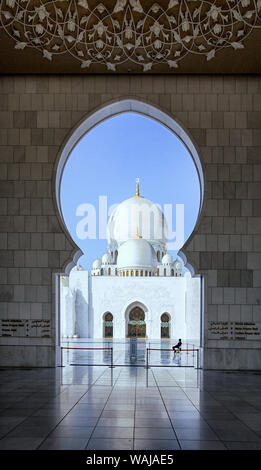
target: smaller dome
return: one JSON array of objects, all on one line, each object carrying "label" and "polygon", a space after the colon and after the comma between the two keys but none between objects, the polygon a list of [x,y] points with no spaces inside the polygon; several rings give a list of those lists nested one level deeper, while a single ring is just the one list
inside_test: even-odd
[{"label": "smaller dome", "polygon": [[110,254],[107,252],[103,255],[102,260],[102,262],[103,266],[105,264],[110,264],[112,263],[112,259]]},{"label": "smaller dome", "polygon": [[84,269],[78,262],[77,265],[76,265],[72,268],[71,272],[78,271],[83,271]]},{"label": "smaller dome", "polygon": [[173,263],[173,259],[171,255],[168,253],[164,255],[162,259],[162,264],[165,265],[171,265]]},{"label": "smaller dome", "polygon": [[129,268],[133,267],[142,268],[154,268],[157,264],[157,260],[155,251],[149,242],[144,239],[140,238],[130,239],[125,242],[120,246],[118,256],[118,261],[117,261],[119,269],[124,268]]},{"label": "smaller dome", "polygon": [[176,259],[174,265],[176,270],[181,271],[182,269],[182,265],[180,261]]},{"label": "smaller dome", "polygon": [[97,269],[101,267],[101,261],[98,257],[93,263],[92,267],[93,269]]}]

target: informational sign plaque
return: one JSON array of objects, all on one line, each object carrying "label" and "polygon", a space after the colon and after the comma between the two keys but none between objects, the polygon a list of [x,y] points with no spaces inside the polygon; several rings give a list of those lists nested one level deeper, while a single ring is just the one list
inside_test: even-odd
[{"label": "informational sign plaque", "polygon": [[249,322],[236,322],[214,321],[209,321],[208,324],[208,339],[223,340],[261,340],[261,323]]},{"label": "informational sign plaque", "polygon": [[51,338],[51,327],[50,320],[41,320],[19,319],[1,319],[0,324],[0,336],[5,337],[24,337]]}]

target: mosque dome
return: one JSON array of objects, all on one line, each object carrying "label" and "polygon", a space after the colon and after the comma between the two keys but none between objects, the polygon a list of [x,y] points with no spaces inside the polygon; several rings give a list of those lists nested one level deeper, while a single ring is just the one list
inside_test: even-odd
[{"label": "mosque dome", "polygon": [[176,270],[181,271],[182,269],[182,265],[180,261],[176,259],[174,265]]},{"label": "mosque dome", "polygon": [[101,266],[101,261],[98,257],[93,263],[92,268],[95,269],[99,269]]},{"label": "mosque dome", "polygon": [[157,260],[155,251],[149,242],[141,238],[135,238],[125,241],[127,242],[122,243],[119,249],[118,256],[117,264],[119,269],[130,268],[155,268],[157,265]]},{"label": "mosque dome", "polygon": [[112,263],[112,259],[110,254],[108,252],[104,254],[102,258],[102,263],[103,265],[110,264]]},{"label": "mosque dome", "polygon": [[153,202],[139,195],[139,188],[137,184],[136,195],[125,200],[118,205],[111,214],[107,227],[107,237],[110,246],[115,244],[120,245],[129,239],[134,238],[137,230],[137,227],[142,238],[151,242],[162,244],[164,247],[168,239],[168,232],[166,220],[159,206]]},{"label": "mosque dome", "polygon": [[168,253],[164,255],[162,259],[162,264],[165,265],[169,265],[173,263],[173,259],[171,255]]},{"label": "mosque dome", "polygon": [[82,271],[85,269],[78,263],[72,268],[71,272],[74,271],[72,272],[77,271]]}]

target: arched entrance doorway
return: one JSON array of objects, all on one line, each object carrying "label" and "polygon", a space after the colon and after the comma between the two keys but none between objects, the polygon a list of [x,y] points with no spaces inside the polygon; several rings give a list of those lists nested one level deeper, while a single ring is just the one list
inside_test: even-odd
[{"label": "arched entrance doorway", "polygon": [[107,312],[104,316],[104,327],[103,329],[104,333],[104,338],[113,338],[113,315],[109,312]]},{"label": "arched entrance doorway", "polygon": [[146,331],[145,312],[140,307],[136,306],[130,311],[128,321],[128,326],[127,337],[130,338],[145,338],[146,336]]},{"label": "arched entrance doorway", "polygon": [[164,312],[161,316],[161,337],[162,339],[166,338],[166,339],[170,338],[170,318],[169,314],[165,313]]}]

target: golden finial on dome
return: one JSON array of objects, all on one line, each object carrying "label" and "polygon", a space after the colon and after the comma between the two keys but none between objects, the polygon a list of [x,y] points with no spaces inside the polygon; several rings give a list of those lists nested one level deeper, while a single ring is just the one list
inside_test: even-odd
[{"label": "golden finial on dome", "polygon": [[136,196],[139,197],[140,196],[139,191],[139,185],[140,179],[138,178],[136,178]]}]

